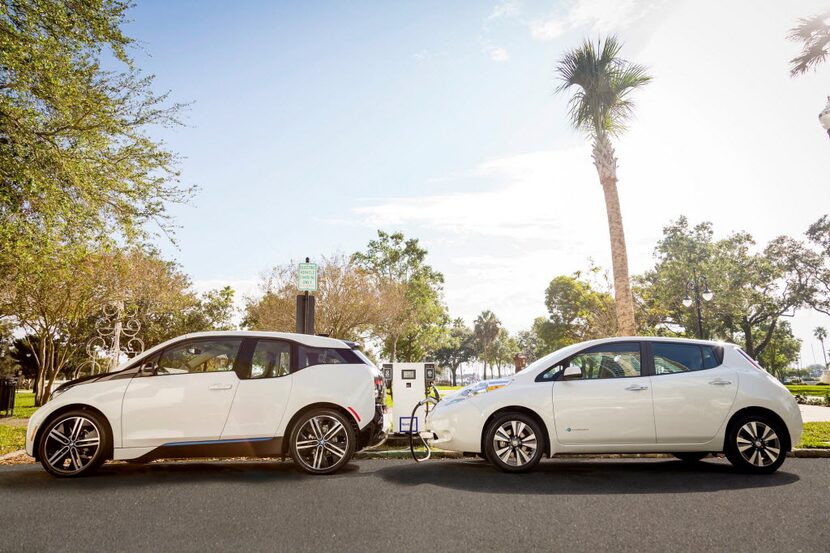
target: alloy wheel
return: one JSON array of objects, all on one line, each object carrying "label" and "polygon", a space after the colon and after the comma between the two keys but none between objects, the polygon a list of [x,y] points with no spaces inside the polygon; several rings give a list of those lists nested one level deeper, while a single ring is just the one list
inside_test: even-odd
[{"label": "alloy wheel", "polygon": [[44,439],[44,459],[55,472],[66,475],[78,474],[94,460],[101,444],[101,434],[98,427],[93,420],[82,416],[72,416],[61,420],[51,427]]},{"label": "alloy wheel", "polygon": [[520,467],[528,463],[534,458],[538,446],[537,437],[530,426],[519,420],[508,420],[497,428],[493,437],[493,450],[502,462],[509,466]]},{"label": "alloy wheel", "polygon": [[736,434],[736,446],[744,460],[755,467],[766,467],[776,463],[781,453],[781,444],[779,438],[771,426],[759,421],[750,421],[743,425]]},{"label": "alloy wheel", "polygon": [[295,449],[298,457],[296,460],[314,471],[325,470],[341,462],[343,458],[347,456],[349,449],[349,435],[343,424],[333,416],[325,415],[318,415],[307,420],[300,428],[296,436]]}]

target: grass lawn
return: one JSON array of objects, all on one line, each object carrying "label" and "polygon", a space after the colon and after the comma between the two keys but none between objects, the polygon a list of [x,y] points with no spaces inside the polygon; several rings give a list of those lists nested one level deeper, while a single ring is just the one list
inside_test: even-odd
[{"label": "grass lawn", "polygon": [[798,447],[807,448],[830,448],[830,422],[809,422],[804,424],[804,430],[801,442]]},{"label": "grass lawn", "polygon": [[0,425],[0,455],[1,455],[25,448],[26,427],[13,427]]},{"label": "grass lawn", "polygon": [[830,393],[830,386],[826,385],[785,385],[793,394],[823,396],[827,393]]},{"label": "grass lawn", "polygon": [[15,407],[13,414],[14,417],[23,418],[29,418],[37,408],[34,405],[34,399],[35,397],[33,392],[25,391],[19,391],[16,396]]}]

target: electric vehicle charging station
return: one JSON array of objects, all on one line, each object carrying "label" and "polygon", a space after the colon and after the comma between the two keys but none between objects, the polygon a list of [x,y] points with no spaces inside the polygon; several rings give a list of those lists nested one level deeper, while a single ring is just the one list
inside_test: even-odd
[{"label": "electric vehicle charging station", "polygon": [[434,387],[435,376],[435,363],[389,363],[382,366],[383,375],[392,394],[392,433],[400,435],[417,434],[423,425],[426,412],[421,413],[416,411],[426,397],[430,397],[430,392],[434,391],[433,397],[437,400],[437,391]]}]

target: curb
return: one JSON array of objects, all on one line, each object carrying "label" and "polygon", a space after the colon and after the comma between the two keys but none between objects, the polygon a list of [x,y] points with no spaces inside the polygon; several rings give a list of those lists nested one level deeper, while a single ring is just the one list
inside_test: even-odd
[{"label": "curb", "polygon": [[10,459],[15,458],[22,455],[26,455],[26,451],[24,449],[20,449],[22,450],[13,451],[9,453],[1,455],[0,456],[0,461],[2,461]]},{"label": "curb", "polygon": [[[674,455],[666,454],[655,454],[646,453],[642,454],[567,454],[555,455],[553,459],[674,459]],[[368,451],[355,453],[355,459],[411,459],[410,449],[396,450]],[[806,458],[830,458],[830,448],[800,448],[789,452],[787,457]],[[457,452],[433,450],[430,459],[474,459],[477,457],[467,455]],[[416,454],[423,455],[423,451],[416,450]]]}]

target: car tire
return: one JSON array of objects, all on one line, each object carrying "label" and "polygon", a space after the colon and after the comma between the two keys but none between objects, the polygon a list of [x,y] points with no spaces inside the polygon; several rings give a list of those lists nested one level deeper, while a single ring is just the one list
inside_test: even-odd
[{"label": "car tire", "polygon": [[687,463],[696,463],[707,457],[709,454],[709,452],[677,452],[671,454],[678,459]]},{"label": "car tire", "polygon": [[44,427],[37,445],[38,458],[46,471],[53,476],[63,478],[87,476],[93,473],[104,463],[112,448],[112,438],[108,424],[104,417],[93,411],[79,409],[62,413],[49,421]]},{"label": "car tire", "polygon": [[355,451],[356,437],[352,421],[338,411],[326,408],[312,409],[300,417],[293,426],[289,444],[291,457],[302,470],[310,474],[331,474],[336,472],[350,461]]},{"label": "car tire", "polygon": [[754,474],[769,474],[775,472],[784,461],[786,456],[785,437],[785,430],[779,422],[763,415],[747,415],[734,420],[729,426],[726,434],[724,450],[726,457],[735,468],[742,472]]},{"label": "car tire", "polygon": [[486,429],[484,439],[484,450],[486,459],[502,471],[515,473],[531,471],[539,462],[544,452],[545,438],[539,424],[531,417],[523,413],[514,412],[504,414],[496,418]]}]

